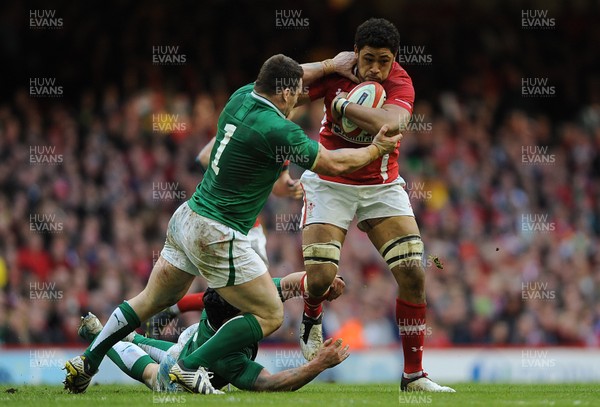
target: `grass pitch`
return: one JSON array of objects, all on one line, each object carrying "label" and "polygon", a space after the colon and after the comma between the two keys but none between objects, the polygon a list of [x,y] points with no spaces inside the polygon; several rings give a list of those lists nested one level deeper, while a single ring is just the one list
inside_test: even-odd
[{"label": "grass pitch", "polygon": [[187,394],[165,394],[153,393],[141,385],[92,385],[84,395],[67,394],[60,386],[0,386],[0,405],[7,406],[40,407],[45,406],[77,407],[81,406],[106,407],[124,406],[129,407],[156,405],[249,406],[317,406],[324,407],[416,405],[449,406],[508,406],[512,405],[529,406],[600,406],[600,385],[589,384],[538,385],[474,384],[458,384],[453,386],[458,392],[453,394],[400,393],[397,384],[356,385],[326,384],[319,383],[307,386],[299,391],[291,393],[255,393],[233,390],[222,396],[207,396]]}]

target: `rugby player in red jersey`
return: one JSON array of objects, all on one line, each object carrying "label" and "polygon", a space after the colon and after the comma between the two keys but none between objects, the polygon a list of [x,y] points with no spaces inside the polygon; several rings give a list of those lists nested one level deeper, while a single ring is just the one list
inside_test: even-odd
[{"label": "rugby player in red jersey", "polygon": [[[336,176],[319,175],[307,170],[301,178],[305,196],[302,218],[303,234],[303,251],[308,283],[300,340],[304,356],[309,360],[315,356],[323,341],[322,330],[322,302],[337,273],[341,247],[351,222],[356,215],[359,229],[365,232],[386,261],[396,280],[399,288],[396,304],[396,314],[404,355],[404,370],[401,382],[402,391],[415,391],[454,392],[451,388],[439,385],[428,378],[422,367],[422,360],[426,327],[425,275],[422,260],[424,247],[408,196],[404,188],[405,182],[398,172],[398,149],[354,172]],[[388,20],[372,18],[360,25],[356,31],[354,53],[356,60],[355,74],[359,82],[372,81],[380,83],[386,91],[387,99],[380,109],[347,102],[345,95],[357,85],[351,80],[336,74],[333,60],[302,65],[304,72],[304,84],[309,91],[299,100],[299,104],[323,98],[326,110],[320,131],[320,142],[329,149],[356,148],[369,144],[380,127],[387,124],[389,135],[401,132],[410,120],[414,99],[414,90],[410,76],[395,60],[399,44],[399,32]],[[362,137],[352,138],[345,134],[340,123],[343,116],[370,134]]]}]

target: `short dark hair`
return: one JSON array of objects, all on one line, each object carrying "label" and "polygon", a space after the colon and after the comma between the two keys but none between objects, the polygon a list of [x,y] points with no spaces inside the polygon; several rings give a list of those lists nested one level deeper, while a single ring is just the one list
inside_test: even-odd
[{"label": "short dark hair", "polygon": [[205,292],[203,298],[204,307],[210,324],[216,331],[222,326],[224,322],[239,314],[241,311],[227,302],[212,288],[208,288]]},{"label": "short dark hair", "polygon": [[255,83],[255,88],[258,92],[271,95],[281,92],[284,88],[289,88],[295,91],[300,87],[300,80],[303,75],[303,70],[299,63],[293,59],[282,54],[278,54],[271,57],[264,62],[261,68]]},{"label": "short dark hair", "polygon": [[395,55],[399,49],[400,41],[400,36],[398,31],[394,24],[387,20],[382,18],[371,18],[358,26],[355,36],[355,45],[359,51],[365,46],[369,46],[375,48],[387,48]]}]

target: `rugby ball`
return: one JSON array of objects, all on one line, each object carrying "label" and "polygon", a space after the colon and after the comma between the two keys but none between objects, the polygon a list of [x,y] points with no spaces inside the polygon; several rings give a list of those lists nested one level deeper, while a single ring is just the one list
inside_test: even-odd
[{"label": "rugby ball", "polygon": [[[373,81],[368,81],[360,84],[353,88],[347,96],[347,101],[372,108],[380,108],[384,103],[386,99],[386,93],[382,85]],[[367,135],[368,132],[360,128],[350,120],[345,117],[342,120],[342,128],[348,137],[355,138]]]}]

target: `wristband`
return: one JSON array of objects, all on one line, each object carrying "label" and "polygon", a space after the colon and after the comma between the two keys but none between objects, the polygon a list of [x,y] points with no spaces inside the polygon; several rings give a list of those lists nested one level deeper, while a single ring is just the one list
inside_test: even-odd
[{"label": "wristband", "polygon": [[[346,107],[350,102],[345,98],[341,97],[337,99],[336,100],[333,107],[336,112],[341,114],[342,115],[344,114]],[[338,108],[340,101],[343,104]]]},{"label": "wristband", "polygon": [[343,101],[341,108],[340,106],[340,111],[342,116],[345,116],[345,111],[350,102],[346,99],[344,99],[344,103]]},{"label": "wristband", "polygon": [[[375,158],[372,158],[371,162],[381,157],[381,151],[378,146],[374,144],[371,144],[366,148],[375,147],[376,151],[376,153]],[[372,157],[372,152],[371,155]]]},{"label": "wristband", "polygon": [[325,76],[331,74],[335,72],[335,65],[333,61],[333,59],[328,59],[321,62],[323,67],[323,71]]}]

